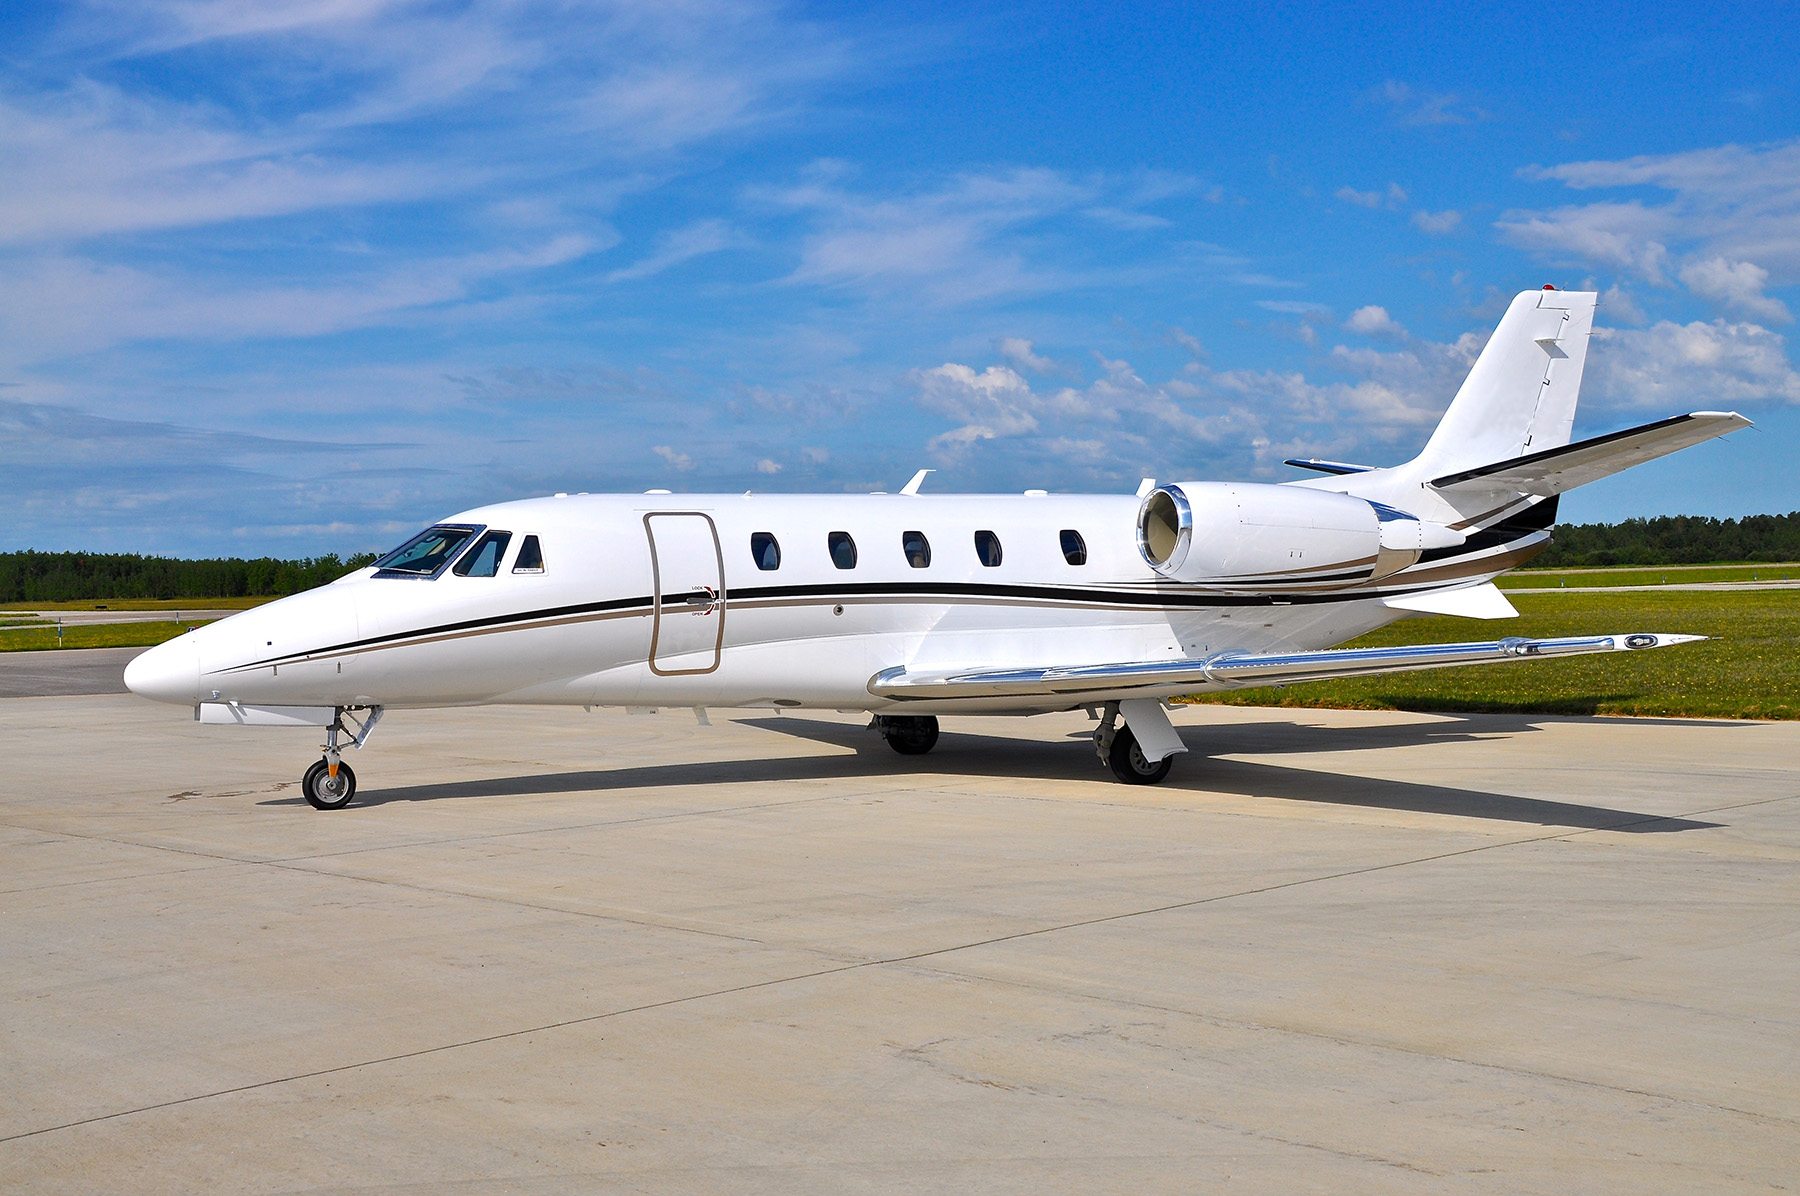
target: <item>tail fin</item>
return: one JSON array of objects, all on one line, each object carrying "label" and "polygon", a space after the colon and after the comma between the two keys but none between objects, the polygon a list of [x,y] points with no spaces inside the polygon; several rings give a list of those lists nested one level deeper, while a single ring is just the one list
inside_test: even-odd
[{"label": "tail fin", "polygon": [[1596,293],[1548,290],[1524,292],[1516,296],[1423,451],[1406,472],[1432,478],[1569,444],[1597,297]]}]

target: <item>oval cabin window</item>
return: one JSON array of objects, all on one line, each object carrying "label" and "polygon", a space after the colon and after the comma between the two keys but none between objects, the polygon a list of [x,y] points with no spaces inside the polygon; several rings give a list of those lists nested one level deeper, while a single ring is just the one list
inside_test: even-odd
[{"label": "oval cabin window", "polygon": [[1060,532],[1061,549],[1067,563],[1073,566],[1085,565],[1087,561],[1087,551],[1084,540],[1078,531],[1066,529]]},{"label": "oval cabin window", "polygon": [[928,568],[931,560],[931,550],[928,540],[921,531],[904,531],[902,538],[903,553],[909,565],[914,568]]},{"label": "oval cabin window", "polygon": [[779,568],[781,556],[778,541],[772,533],[758,532],[751,535],[751,552],[757,568],[764,571],[772,571]]},{"label": "oval cabin window", "polygon": [[998,567],[1002,561],[1002,549],[999,539],[995,533],[990,530],[980,530],[975,533],[974,540],[976,552],[980,563],[985,567]]},{"label": "oval cabin window", "polygon": [[855,568],[857,560],[857,550],[853,539],[848,532],[834,531],[828,535],[828,548],[834,566],[839,569],[846,570]]}]

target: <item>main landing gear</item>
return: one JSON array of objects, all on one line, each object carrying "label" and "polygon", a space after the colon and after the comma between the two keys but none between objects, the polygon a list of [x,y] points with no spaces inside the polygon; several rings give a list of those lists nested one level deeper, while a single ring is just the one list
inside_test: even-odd
[{"label": "main landing gear", "polygon": [[[382,706],[365,708],[339,707],[333,721],[326,729],[326,742],[322,747],[323,758],[307,769],[302,781],[302,792],[307,802],[318,810],[334,810],[343,808],[351,802],[356,790],[355,774],[349,765],[342,762],[339,741],[340,732],[349,731],[352,745],[360,750],[382,715]],[[362,716],[359,724],[351,710],[361,710]]]},{"label": "main landing gear", "polygon": [[1097,754],[1119,780],[1133,784],[1156,784],[1166,779],[1174,763],[1172,754],[1154,762],[1148,758],[1130,726],[1119,721],[1119,705],[1115,701],[1106,704],[1104,715],[1094,734]]},{"label": "main landing gear", "polygon": [[935,745],[939,736],[938,720],[933,716],[879,716],[875,717],[875,727],[895,751],[904,755],[921,755],[929,752]]}]

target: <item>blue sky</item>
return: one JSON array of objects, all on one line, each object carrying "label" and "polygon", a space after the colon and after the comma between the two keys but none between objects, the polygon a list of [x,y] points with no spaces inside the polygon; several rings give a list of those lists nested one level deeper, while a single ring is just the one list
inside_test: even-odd
[{"label": "blue sky", "polygon": [[798,6],[696,1],[649,5],[357,0],[97,2],[0,9],[0,547],[281,555],[387,547],[430,519],[479,502],[565,490],[857,490],[897,488],[917,467],[936,467],[931,489],[1130,491],[1140,477],[1286,480],[1288,455],[1396,463],[1421,445],[1511,293],[1546,283],[1604,291],[1577,430],[1585,436],[1691,409],[1738,408],[1761,427],[1576,492],[1562,508],[1575,521],[1670,513],[1730,515],[1800,509],[1800,383],[1792,341],[1800,294],[1800,25],[1783,6],[1318,12],[1313,6]]}]

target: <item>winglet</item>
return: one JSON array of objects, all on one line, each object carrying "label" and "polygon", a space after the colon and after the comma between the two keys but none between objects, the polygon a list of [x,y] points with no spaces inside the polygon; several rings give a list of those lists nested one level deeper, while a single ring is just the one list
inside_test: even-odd
[{"label": "winglet", "polygon": [[904,487],[898,492],[903,495],[917,495],[922,484],[927,475],[934,470],[931,469],[920,469]]}]

